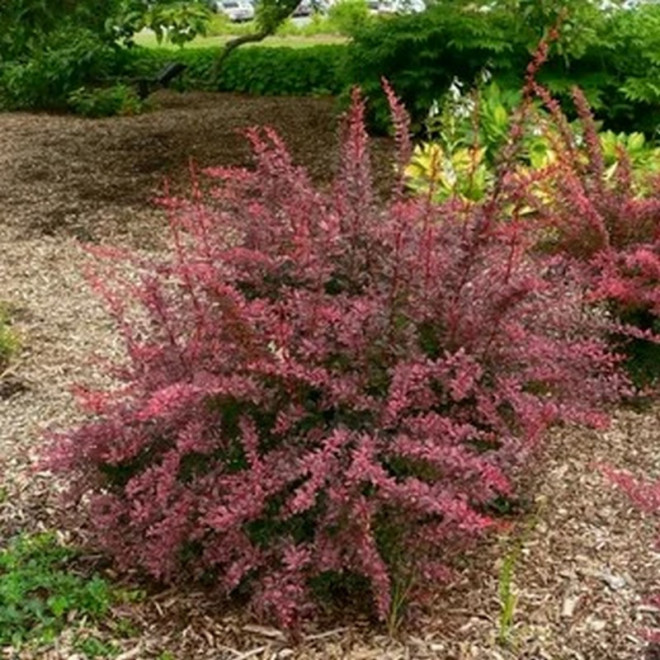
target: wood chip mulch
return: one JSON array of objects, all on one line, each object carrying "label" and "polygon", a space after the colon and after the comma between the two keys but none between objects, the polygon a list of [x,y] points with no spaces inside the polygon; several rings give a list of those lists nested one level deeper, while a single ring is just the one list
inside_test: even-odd
[{"label": "wood chip mulch", "polygon": [[[169,173],[177,186],[185,180],[190,155],[202,166],[247,162],[248,152],[235,129],[254,124],[273,123],[290,143],[295,157],[321,182],[328,180],[334,164],[336,126],[333,102],[323,99],[252,99],[227,95],[161,95],[160,109],[141,117],[94,121],[62,116],[0,113],[0,301],[11,303],[14,327],[21,337],[22,349],[0,381],[0,544],[19,531],[36,531],[62,524],[58,483],[34,467],[45,429],[68,426],[81,419],[69,390],[74,382],[109,384],[96,356],[120,358],[123,350],[102,307],[87,288],[81,273],[85,257],[80,241],[123,243],[148,251],[162,248],[165,220],[149,201]],[[115,643],[121,660],[148,658],[205,659],[385,659],[424,658],[516,660],[650,660],[660,657],[660,649],[647,645],[642,630],[660,626],[660,611],[647,603],[647,596],[660,590],[660,556],[653,522],[636,512],[623,494],[609,484],[595,466],[602,462],[660,479],[660,405],[642,410],[616,410],[611,427],[602,433],[578,428],[557,429],[548,440],[537,463],[543,468],[525,487],[531,507],[509,534],[483,544],[456,570],[455,581],[437,594],[436,601],[394,638],[358,619],[306,628],[301,641],[293,645],[280,631],[258,625],[201,592],[157,591],[140,602],[122,606],[116,615],[128,618],[133,628],[122,636],[100,628],[91,631],[101,639]],[[505,644],[501,638],[499,583],[501,565],[519,547],[511,586],[517,600]],[[73,631],[66,631],[52,647],[20,653],[0,649],[0,657],[83,660],[72,644]],[[387,143],[378,142],[375,154],[383,154]],[[387,179],[386,166],[378,176]]]}]

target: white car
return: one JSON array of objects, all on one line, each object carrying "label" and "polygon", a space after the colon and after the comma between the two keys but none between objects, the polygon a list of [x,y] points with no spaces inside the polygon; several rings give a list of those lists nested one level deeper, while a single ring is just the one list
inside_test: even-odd
[{"label": "white car", "polygon": [[246,0],[222,0],[216,3],[217,12],[225,14],[231,22],[242,22],[254,20],[255,12],[253,5]]},{"label": "white car", "polygon": [[423,12],[426,8],[424,0],[380,0],[377,11],[380,13],[384,13],[391,14],[396,13],[400,14],[405,13],[418,13]]},{"label": "white car", "polygon": [[294,17],[307,17],[312,14],[313,8],[311,0],[302,0],[298,6],[297,6],[292,15]]}]

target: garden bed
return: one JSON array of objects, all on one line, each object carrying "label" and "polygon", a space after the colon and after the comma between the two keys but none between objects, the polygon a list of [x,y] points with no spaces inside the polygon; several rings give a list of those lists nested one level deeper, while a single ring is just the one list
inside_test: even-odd
[{"label": "garden bed", "polygon": [[[0,401],[0,487],[0,543],[15,533],[60,527],[68,512],[59,510],[56,482],[31,468],[45,427],[69,425],[80,418],[68,389],[73,382],[105,383],[103,366],[90,356],[119,357],[122,351],[106,314],[84,283],[80,270],[85,260],[79,241],[123,243],[149,251],[162,247],[165,223],[162,213],[149,202],[169,175],[175,189],[186,187],[190,156],[201,166],[249,163],[249,152],[237,129],[269,122],[281,131],[296,157],[319,182],[328,182],[336,157],[336,124],[332,99],[249,99],[231,95],[159,94],[160,110],[139,117],[104,120],[26,114],[0,115],[1,155],[0,204],[0,298],[12,303],[14,323],[24,347],[4,376],[22,385]],[[599,432],[565,428],[555,430],[542,451],[543,472],[530,479],[528,513],[520,517],[509,532],[479,548],[428,610],[418,613],[395,641],[359,619],[326,621],[304,632],[302,645],[293,649],[279,631],[253,626],[248,618],[198,592],[159,592],[125,608],[134,632],[114,641],[127,658],[547,658],[640,659],[645,653],[640,627],[660,625],[659,614],[645,604],[642,597],[658,589],[660,555],[653,550],[654,528],[593,467],[601,461],[652,476],[660,476],[660,410],[657,406],[643,411],[620,410],[610,430]],[[513,556],[511,586],[519,599],[505,631],[501,618],[502,561]],[[390,170],[386,141],[376,143],[379,180],[386,181]],[[65,634],[59,649],[38,651],[37,658],[72,658]],[[98,636],[109,641],[113,633],[100,628]],[[504,631],[509,646],[496,643]]]}]

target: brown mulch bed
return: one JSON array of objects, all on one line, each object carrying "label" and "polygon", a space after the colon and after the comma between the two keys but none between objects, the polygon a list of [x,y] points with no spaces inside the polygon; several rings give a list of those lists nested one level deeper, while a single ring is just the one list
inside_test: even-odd
[{"label": "brown mulch bed", "polygon": [[[0,382],[0,484],[6,493],[0,500],[0,543],[15,532],[52,528],[62,516],[57,500],[58,484],[34,467],[44,428],[68,425],[80,418],[68,389],[76,381],[107,383],[102,367],[89,356],[119,357],[122,351],[108,318],[83,281],[80,270],[85,258],[79,241],[121,242],[147,251],[161,247],[165,224],[162,213],[149,202],[169,175],[175,188],[185,188],[191,156],[200,166],[249,163],[249,152],[239,130],[254,124],[272,124],[284,135],[295,157],[322,184],[329,181],[336,162],[336,121],[332,99],[255,99],[229,95],[159,94],[160,109],[140,117],[93,121],[71,117],[23,114],[0,114],[0,301],[10,301],[23,348]],[[528,481],[529,512],[511,534],[484,544],[456,570],[455,583],[438,592],[436,602],[393,639],[359,619],[320,624],[305,631],[301,644],[293,647],[279,631],[253,625],[247,618],[198,592],[164,591],[122,610],[139,632],[117,641],[123,658],[156,658],[167,649],[173,658],[294,658],[363,659],[396,658],[638,660],[654,657],[639,634],[641,628],[660,624],[660,614],[645,603],[645,595],[660,589],[660,555],[654,548],[654,528],[593,467],[601,461],[660,478],[660,406],[641,411],[619,410],[610,429],[603,432],[564,428],[554,432],[541,452],[541,471]],[[502,560],[513,552],[519,538],[521,549],[511,581],[518,600],[506,644],[497,644],[500,610],[498,582]],[[67,633],[54,646],[21,657],[75,659]],[[387,140],[375,144],[378,180],[386,181],[390,170]],[[106,630],[94,630],[101,638],[113,636]]]},{"label": "brown mulch bed", "polygon": [[[243,132],[247,127],[270,125],[284,137],[296,162],[305,166],[314,179],[321,184],[330,182],[336,164],[338,127],[336,101],[330,98],[253,98],[229,94],[188,93],[184,95],[162,92],[154,95],[157,110],[140,116],[94,120],[66,116],[3,114],[0,123],[0,224],[14,228],[16,237],[55,236],[72,236],[84,241],[105,240],[126,234],[143,247],[158,234],[159,221],[154,224],[148,202],[162,191],[166,178],[174,191],[185,190],[189,186],[191,162],[196,170],[215,165],[250,165],[252,156]],[[379,139],[373,144],[376,179],[381,188],[390,173],[389,140]]]}]

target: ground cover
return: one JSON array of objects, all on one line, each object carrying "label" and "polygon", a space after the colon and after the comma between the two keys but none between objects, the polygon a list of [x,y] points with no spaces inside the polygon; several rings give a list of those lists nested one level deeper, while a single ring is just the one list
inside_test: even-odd
[{"label": "ground cover", "polygon": [[[0,503],[0,538],[3,542],[15,533],[57,528],[68,514],[57,506],[57,486],[49,476],[30,470],[44,426],[69,424],[79,418],[68,389],[74,381],[105,383],[102,366],[88,357],[95,352],[108,357],[121,354],[108,319],[81,279],[84,258],[78,240],[123,243],[148,251],[161,248],[165,221],[150,201],[167,174],[177,189],[186,186],[190,155],[202,165],[247,164],[248,151],[236,130],[253,124],[272,123],[283,133],[297,160],[307,165],[316,180],[326,182],[335,162],[335,124],[332,101],[313,99],[248,99],[236,96],[160,94],[161,109],[141,117],[91,121],[68,117],[19,114],[0,115],[0,133],[3,137],[0,225],[3,258],[0,264],[1,299],[11,301],[13,324],[21,334],[23,347],[11,367],[25,387],[0,401],[0,473],[5,491]],[[657,588],[660,560],[652,545],[653,529],[592,466],[602,461],[652,476],[660,474],[659,433],[660,409],[654,407],[641,411],[623,410],[616,414],[612,429],[601,433],[568,428],[559,429],[550,437],[542,458],[543,472],[528,478],[538,482],[537,499],[524,505],[527,513],[498,543],[483,546],[457,571],[454,582],[394,640],[371,629],[366,620],[322,622],[318,628],[305,630],[301,647],[293,648],[279,631],[253,626],[249,620],[200,593],[155,592],[141,602],[122,606],[133,627],[122,636],[108,626],[96,632],[124,658],[289,658],[641,658],[645,644],[637,632],[641,626],[657,625],[657,614],[641,597]],[[23,657],[58,658],[85,657],[66,635],[58,643]],[[387,142],[378,142],[379,180],[388,178]]]}]

